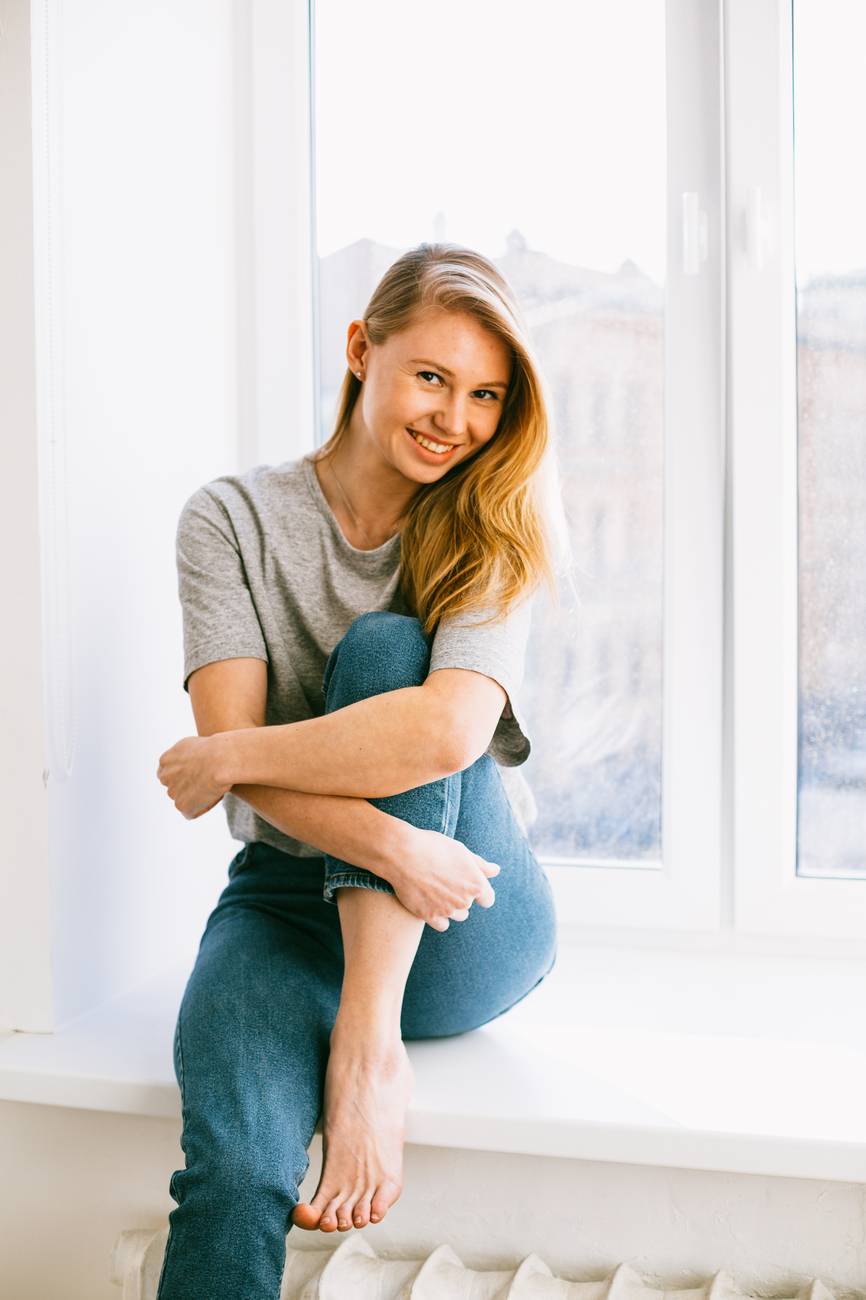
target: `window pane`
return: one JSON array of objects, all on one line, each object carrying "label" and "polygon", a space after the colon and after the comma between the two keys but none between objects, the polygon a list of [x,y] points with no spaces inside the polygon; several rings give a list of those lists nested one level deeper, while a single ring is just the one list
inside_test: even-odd
[{"label": "window pane", "polygon": [[662,490],[665,244],[665,8],[663,0],[610,0],[606,3],[459,3],[443,0],[433,9],[385,0],[354,6],[343,0],[318,0],[315,9],[316,232],[320,289],[321,440],[332,432],[337,388],[345,369],[346,327],[362,310],[381,274],[403,251],[423,240],[443,239],[475,247],[501,267],[521,301],[552,394],[565,500],[573,536],[577,601],[565,589],[561,611],[547,605],[536,616],[526,675],[534,751],[522,770],[534,792],[540,815],[530,834],[540,856],[657,861],[661,855]]},{"label": "window pane", "polygon": [[794,102],[799,514],[799,722],[798,875],[866,876],[866,453],[866,197],[859,163],[866,110],[866,13],[860,0],[796,0],[794,7]]}]

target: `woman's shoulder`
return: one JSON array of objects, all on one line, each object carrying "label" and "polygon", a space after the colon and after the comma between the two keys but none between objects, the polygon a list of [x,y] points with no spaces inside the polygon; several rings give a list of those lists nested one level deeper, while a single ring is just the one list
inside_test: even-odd
[{"label": "woman's shoulder", "polygon": [[298,457],[277,464],[261,463],[241,472],[222,474],[202,483],[184,502],[181,515],[191,511],[221,511],[240,524],[254,520],[269,522],[273,518],[286,520],[297,514],[298,509],[306,510],[313,504],[309,488],[309,463],[305,457]]}]

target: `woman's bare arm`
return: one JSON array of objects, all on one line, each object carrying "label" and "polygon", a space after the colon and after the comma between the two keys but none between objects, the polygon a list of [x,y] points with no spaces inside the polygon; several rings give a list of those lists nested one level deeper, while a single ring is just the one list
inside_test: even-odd
[{"label": "woman's bare arm", "polygon": [[319,794],[384,798],[439,780],[461,770],[462,746],[456,743],[452,714],[437,693],[416,685],[371,696],[324,715],[282,725],[235,729],[219,737],[220,748],[215,757],[215,772],[223,785],[247,784],[264,785]]},{"label": "woman's bare arm", "polygon": [[408,840],[415,829],[410,824],[375,807],[364,798],[313,794],[253,784],[240,784],[232,787],[231,793],[237,795],[257,811],[266,821],[288,836],[311,845],[332,856],[367,869],[392,883],[398,878],[399,869],[408,859]]},{"label": "woman's bare arm", "polygon": [[315,718],[259,729],[241,728],[219,739],[223,748],[216,758],[224,786],[241,783],[344,796],[383,797],[407,791],[443,778],[470,766],[487,748],[508,696],[497,680],[468,669],[440,669],[430,674],[423,684],[381,693]]},{"label": "woman's bare arm", "polygon": [[[364,798],[302,792],[253,783],[234,784],[231,792],[250,804],[264,819],[287,836],[312,845],[328,854],[361,866],[388,880],[407,856],[407,837],[412,837],[413,826],[376,808]],[[196,670],[189,678],[189,692],[199,736],[237,729],[264,728],[268,667],[262,659],[238,658],[214,662]]]}]

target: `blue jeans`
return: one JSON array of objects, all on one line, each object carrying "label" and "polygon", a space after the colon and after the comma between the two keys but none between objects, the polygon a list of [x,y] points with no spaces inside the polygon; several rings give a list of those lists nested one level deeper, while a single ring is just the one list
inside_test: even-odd
[{"label": "blue jeans", "polygon": [[[391,884],[369,871],[327,855],[303,859],[258,841],[244,845],[228,865],[228,882],[207,922],[179,1010],[174,1039],[174,1066],[182,1101],[182,1146],[187,1164],[169,1179],[173,1208],[156,1300],[278,1300],[291,1214],[310,1163],[307,1152],[321,1114],[330,1035],[339,1005],[344,965],[339,912],[331,892],[342,884],[394,893]],[[513,815],[495,762],[487,753],[462,772],[400,794],[369,800],[377,807],[412,824],[446,834],[502,868],[491,880],[496,896],[492,907],[471,906],[468,918],[440,932],[425,924],[406,986],[401,1015],[401,1036],[408,1040],[463,1034],[500,1016],[535,989],[556,963],[556,913],[549,881]],[[323,685],[326,713],[372,695],[424,682],[431,649],[416,618],[374,610],[356,619],[328,658]]]}]

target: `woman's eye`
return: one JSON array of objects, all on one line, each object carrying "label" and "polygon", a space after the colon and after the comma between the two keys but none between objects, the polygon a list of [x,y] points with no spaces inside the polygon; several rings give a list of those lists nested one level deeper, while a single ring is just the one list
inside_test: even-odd
[{"label": "woman's eye", "polygon": [[[441,379],[437,372],[425,371],[417,372],[418,376],[422,377],[429,376],[433,376],[434,378]],[[492,390],[488,390],[482,389],[477,392],[487,393],[495,399],[493,400],[498,400],[498,395]]]}]

